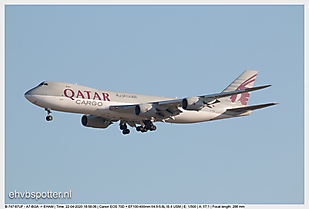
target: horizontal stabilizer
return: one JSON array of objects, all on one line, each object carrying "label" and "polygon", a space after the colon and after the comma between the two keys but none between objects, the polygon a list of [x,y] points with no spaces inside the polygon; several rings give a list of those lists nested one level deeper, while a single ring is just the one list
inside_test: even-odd
[{"label": "horizontal stabilizer", "polygon": [[236,108],[227,109],[227,111],[239,112],[246,111],[250,111],[267,107],[278,104],[279,103],[267,103],[269,104],[264,104],[258,105],[248,106]]}]

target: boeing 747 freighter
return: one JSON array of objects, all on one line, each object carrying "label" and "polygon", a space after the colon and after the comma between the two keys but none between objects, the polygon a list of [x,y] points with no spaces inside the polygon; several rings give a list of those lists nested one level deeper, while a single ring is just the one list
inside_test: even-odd
[{"label": "boeing 747 freighter", "polygon": [[194,123],[250,115],[253,110],[264,108],[278,103],[271,103],[247,106],[247,103],[251,92],[269,87],[270,85],[255,87],[253,85],[257,75],[257,71],[247,70],[220,93],[190,97],[182,98],[173,98],[135,94],[101,90],[74,84],[51,81],[45,81],[25,93],[25,97],[32,103],[43,108],[47,111],[46,121],[50,121],[54,118],[50,115],[52,110],[73,113],[83,114],[81,121],[84,126],[103,129],[118,121],[123,134],[129,134],[130,132],[127,125],[135,127],[137,131],[144,132],[157,130],[153,122],[184,123]]}]

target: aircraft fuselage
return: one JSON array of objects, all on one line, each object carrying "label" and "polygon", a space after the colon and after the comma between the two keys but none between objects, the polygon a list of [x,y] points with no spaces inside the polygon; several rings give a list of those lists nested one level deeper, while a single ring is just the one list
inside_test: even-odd
[{"label": "aircraft fuselage", "polygon": [[[257,71],[246,70],[224,90],[220,93],[191,97],[187,97],[181,99],[119,92],[100,90],[80,85],[61,82],[47,81],[42,83],[25,93],[25,97],[32,103],[45,109],[48,114],[45,120],[50,121],[53,119],[51,115],[51,110],[73,113],[84,114],[82,118],[82,124],[87,127],[98,128],[106,128],[112,123],[120,120],[120,128],[125,135],[130,132],[127,126],[136,127],[136,130],[143,132],[156,130],[156,126],[152,122],[187,123],[195,123],[207,121],[250,115],[253,110],[260,109],[277,104],[275,103],[246,106],[251,92],[269,87],[270,85],[255,87],[253,85],[257,75]],[[135,125],[140,124],[140,126]]]},{"label": "aircraft fuselage", "polygon": [[[109,91],[105,91],[79,85],[60,82],[49,81],[47,82],[42,82],[46,85],[40,85],[26,92],[25,97],[32,103],[43,108],[48,108],[52,110],[64,112],[94,115],[105,118],[109,120],[117,120],[121,119],[126,120],[142,120],[146,118],[135,116],[133,110],[130,114],[125,113],[121,113],[109,110],[109,106],[116,105],[132,105],[160,101],[169,101],[177,98],[162,97],[128,93]],[[204,109],[198,112],[196,111],[186,111],[181,108],[182,114],[174,117],[174,120],[169,118],[164,121],[174,123],[193,123],[207,121],[215,118],[225,110],[215,111],[215,109]]]}]

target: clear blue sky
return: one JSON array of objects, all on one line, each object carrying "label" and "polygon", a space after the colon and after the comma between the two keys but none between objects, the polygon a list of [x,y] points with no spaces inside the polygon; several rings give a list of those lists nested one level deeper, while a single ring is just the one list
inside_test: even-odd
[{"label": "clear blue sky", "polygon": [[[5,6],[5,203],[216,203],[271,204],[304,203],[304,6],[14,6]],[[131,130],[131,135],[123,136],[117,123],[104,130],[100,130],[83,127],[80,121],[82,115],[53,112],[54,121],[45,122],[46,111],[28,102],[23,96],[26,91],[45,80],[68,82],[105,90],[173,97],[194,96],[220,92],[246,69],[259,71],[255,85],[272,84],[268,89],[252,93],[248,105],[279,101],[279,105],[254,112],[248,117],[231,119],[187,125],[176,125],[157,123],[157,131],[144,134]],[[72,200],[36,200],[8,199],[8,193],[16,190],[35,192],[54,191],[61,192],[72,191]]]}]

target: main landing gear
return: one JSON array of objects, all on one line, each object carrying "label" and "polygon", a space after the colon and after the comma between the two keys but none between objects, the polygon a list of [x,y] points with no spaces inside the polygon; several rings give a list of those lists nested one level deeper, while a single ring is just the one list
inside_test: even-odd
[{"label": "main landing gear", "polygon": [[120,129],[121,129],[123,134],[125,135],[130,133],[130,130],[128,129],[126,124],[120,124]]},{"label": "main landing gear", "polygon": [[48,115],[46,116],[46,120],[49,121],[53,120],[53,117],[49,114],[51,114],[51,109],[49,108],[45,108],[46,112],[47,110]]},{"label": "main landing gear", "polygon": [[[142,123],[144,125],[138,126],[136,126],[136,131],[144,133],[148,131],[149,129],[149,131],[153,131],[157,129],[158,128],[154,125],[153,124],[150,120],[146,120],[142,121]],[[127,123],[123,121],[121,121],[119,127],[122,131],[123,134],[125,135],[130,133],[130,131],[127,127]],[[132,125],[130,124],[132,127],[136,125],[136,123]]]},{"label": "main landing gear", "polygon": [[156,126],[154,125],[153,124],[150,120],[145,120],[147,121],[143,121],[145,125],[146,126],[140,126],[136,127],[136,131],[144,133],[148,131],[148,130],[152,131],[156,130]]}]

